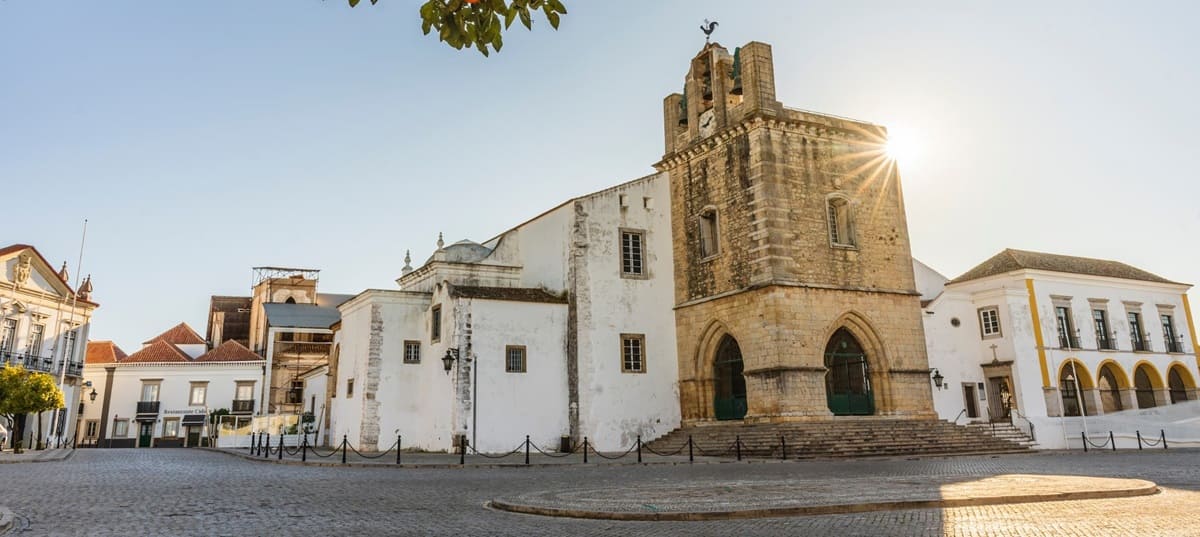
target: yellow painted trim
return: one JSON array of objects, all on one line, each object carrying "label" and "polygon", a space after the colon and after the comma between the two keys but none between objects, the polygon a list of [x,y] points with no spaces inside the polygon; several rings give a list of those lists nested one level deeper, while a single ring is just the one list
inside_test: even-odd
[{"label": "yellow painted trim", "polygon": [[1195,357],[1198,369],[1200,369],[1200,352],[1197,351],[1196,346],[1197,342],[1196,331],[1187,294],[1185,292],[1182,296],[1183,305],[1192,345],[1192,352],[1196,355]]},{"label": "yellow painted trim", "polygon": [[1184,382],[1185,387],[1191,389],[1196,389],[1196,384],[1194,378],[1190,371],[1187,369],[1185,364],[1179,361],[1173,361],[1166,369],[1167,373],[1168,387],[1169,385],[1169,373],[1173,370],[1178,369],[1181,374],[1181,378]]},{"label": "yellow painted trim", "polygon": [[1151,380],[1151,384],[1154,389],[1164,389],[1166,385],[1165,382],[1165,378],[1154,364],[1146,360],[1139,360],[1133,367],[1134,379],[1136,383],[1136,374],[1139,369],[1143,367],[1146,367],[1150,373],[1148,376]]},{"label": "yellow painted trim", "polygon": [[1035,295],[1033,280],[1028,277],[1025,281],[1028,292],[1032,324],[1033,324],[1035,341],[1037,348],[1043,387],[1051,387],[1050,378],[1040,320],[1039,312]]},{"label": "yellow painted trim", "polygon": [[1087,390],[1095,389],[1096,384],[1089,369],[1082,361],[1074,357],[1071,357],[1064,360],[1059,366],[1057,379],[1061,379],[1068,370],[1071,370],[1077,374],[1077,381],[1082,389]]},{"label": "yellow painted trim", "polygon": [[1099,384],[1100,376],[1105,366],[1112,365],[1118,385],[1118,389],[1129,389],[1132,385],[1129,377],[1121,365],[1113,359],[1105,359],[1096,367],[1096,382]]}]

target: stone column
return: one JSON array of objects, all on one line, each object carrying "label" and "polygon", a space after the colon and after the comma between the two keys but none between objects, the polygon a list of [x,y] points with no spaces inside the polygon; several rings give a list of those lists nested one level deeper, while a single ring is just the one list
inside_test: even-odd
[{"label": "stone column", "polygon": [[1062,400],[1058,388],[1054,387],[1044,387],[1043,392],[1046,406],[1047,416],[1052,417],[1061,417],[1063,414]]}]

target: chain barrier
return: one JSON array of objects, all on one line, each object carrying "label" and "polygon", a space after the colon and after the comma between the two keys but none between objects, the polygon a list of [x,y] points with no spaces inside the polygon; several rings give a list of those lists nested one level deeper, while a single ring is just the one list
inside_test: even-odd
[{"label": "chain barrier", "polygon": [[710,452],[706,450],[698,443],[694,444],[696,450],[703,456],[718,457],[727,455],[737,449],[740,440],[736,440],[728,446],[724,451],[718,452]]},{"label": "chain barrier", "polygon": [[1086,433],[1081,433],[1081,437],[1085,443],[1085,451],[1087,451],[1086,446],[1089,445],[1096,449],[1102,449],[1109,446],[1113,438],[1106,439],[1103,443],[1097,444],[1093,442],[1087,437]]},{"label": "chain barrier", "polygon": [[472,445],[468,443],[467,448],[472,454],[481,456],[490,459],[500,459],[520,453],[525,447],[525,442],[523,442],[509,452],[502,454],[489,454],[480,452]]},{"label": "chain barrier", "polygon": [[637,444],[635,444],[627,450],[619,455],[615,456],[605,456],[602,452],[592,449],[592,451],[595,455],[599,456],[604,459],[611,460],[615,460],[620,459],[628,455],[636,450],[640,446]]},{"label": "chain barrier", "polygon": [[340,448],[335,448],[327,454],[323,455],[319,452],[315,446],[307,446],[307,449],[315,455],[321,458],[328,458],[340,453]]},{"label": "chain barrier", "polygon": [[548,457],[555,458],[560,458],[569,456],[574,454],[578,452],[580,446],[576,446],[576,448],[570,451],[557,453],[549,452],[543,450],[534,443],[531,442],[530,445],[534,450],[543,455]]},{"label": "chain barrier", "polygon": [[680,455],[688,446],[688,442],[684,442],[678,449],[673,452],[667,453],[663,452],[659,452],[650,447],[649,444],[643,444],[643,448],[650,453],[659,456],[663,456],[663,457]]},{"label": "chain barrier", "polygon": [[348,444],[349,449],[357,455],[362,458],[372,460],[381,458],[391,452],[393,448],[397,447],[397,443],[393,443],[389,448],[372,456],[365,455],[357,450],[352,444]]}]

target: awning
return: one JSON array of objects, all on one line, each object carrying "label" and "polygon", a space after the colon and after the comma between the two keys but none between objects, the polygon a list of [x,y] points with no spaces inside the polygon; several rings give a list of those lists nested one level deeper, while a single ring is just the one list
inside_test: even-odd
[{"label": "awning", "polygon": [[157,420],[157,414],[146,414],[142,415],[138,415],[133,419],[140,422],[150,421],[152,422]]},{"label": "awning", "polygon": [[191,415],[185,415],[182,420],[182,426],[192,426],[203,425],[205,421],[205,415],[201,414],[195,414]]}]

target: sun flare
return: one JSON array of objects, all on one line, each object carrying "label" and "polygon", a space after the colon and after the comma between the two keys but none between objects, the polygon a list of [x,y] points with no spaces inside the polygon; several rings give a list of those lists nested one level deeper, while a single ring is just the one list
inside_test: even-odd
[{"label": "sun flare", "polygon": [[916,135],[913,131],[903,128],[889,128],[888,135],[888,139],[885,148],[888,158],[905,167],[912,167],[920,158],[920,145]]}]

